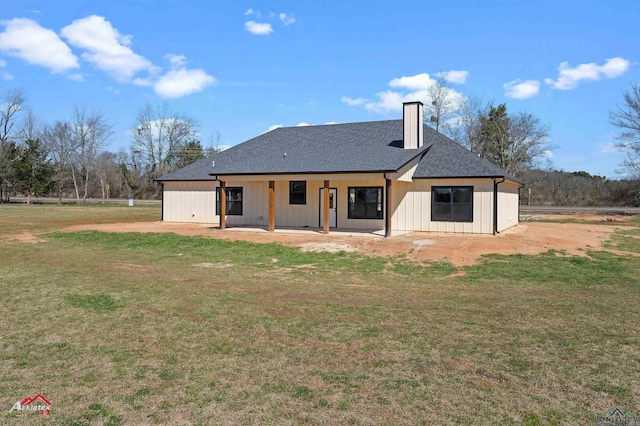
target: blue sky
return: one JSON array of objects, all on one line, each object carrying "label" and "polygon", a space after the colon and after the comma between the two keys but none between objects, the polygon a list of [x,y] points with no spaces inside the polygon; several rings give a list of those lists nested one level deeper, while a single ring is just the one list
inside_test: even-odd
[{"label": "blue sky", "polygon": [[529,111],[551,125],[552,165],[567,171],[583,170],[613,178],[624,155],[613,148],[615,130],[608,122],[608,113],[621,103],[622,93],[640,80],[638,58],[640,34],[640,1],[438,1],[404,2],[340,0],[330,1],[228,2],[173,0],[73,1],[23,0],[3,3],[0,9],[0,89],[23,88],[35,112],[45,122],[69,119],[75,103],[103,113],[116,127],[110,150],[129,146],[128,130],[134,127],[136,113],[146,102],[169,102],[174,111],[192,116],[200,122],[201,139],[206,144],[218,130],[223,145],[235,145],[279,125],[317,124],[401,118],[401,100],[419,100],[438,72],[449,72],[452,88],[462,95],[474,94],[497,103],[506,103],[509,112]]}]

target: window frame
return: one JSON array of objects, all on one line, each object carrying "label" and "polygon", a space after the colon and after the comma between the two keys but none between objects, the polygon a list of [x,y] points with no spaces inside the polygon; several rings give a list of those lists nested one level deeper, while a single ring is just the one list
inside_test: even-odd
[{"label": "window frame", "polygon": [[[385,196],[384,191],[384,187],[380,186],[349,186],[347,192],[347,205],[348,219],[365,220],[384,220],[385,210],[384,198]],[[377,194],[376,199],[376,207],[375,211],[380,213],[375,216],[357,216],[352,213],[352,208],[351,193],[353,189],[354,191],[361,190],[367,190],[369,189],[375,189],[379,191],[379,195],[380,201],[377,200],[378,196]],[[367,204],[374,204],[374,203],[366,201],[366,191],[365,194],[365,211],[367,210],[366,207]],[[378,205],[379,204],[380,208],[378,211]],[[357,196],[355,201],[358,201]]]},{"label": "window frame", "polygon": [[[289,181],[289,205],[307,205],[307,181]],[[297,200],[293,200],[292,196],[295,194],[300,194],[300,193],[304,196],[302,201]],[[293,191],[294,185],[300,185],[303,187],[303,191],[301,193],[300,191],[296,192]]]},{"label": "window frame", "polygon": [[[466,185],[448,186],[445,185],[441,186],[431,186],[431,222],[445,222],[468,223],[472,223],[474,214],[474,186],[470,185]],[[466,189],[471,191],[471,201],[467,203],[455,202],[454,191],[457,189]],[[454,216],[454,205],[461,206],[469,206],[470,210],[470,219],[456,219]],[[436,190],[449,189],[451,192],[451,200],[447,203],[441,203],[443,202],[436,203]],[[450,206],[449,213],[449,218],[435,217],[435,210],[436,205],[441,206],[448,205]]]},{"label": "window frame", "polygon": [[[243,216],[243,208],[244,200],[243,187],[226,187],[226,216]],[[220,199],[221,187],[216,187],[215,214],[219,216],[221,211],[220,206]],[[230,213],[230,203],[239,203],[240,207],[240,213]],[[229,191],[239,191],[240,195],[240,200],[231,200],[229,195]]]}]

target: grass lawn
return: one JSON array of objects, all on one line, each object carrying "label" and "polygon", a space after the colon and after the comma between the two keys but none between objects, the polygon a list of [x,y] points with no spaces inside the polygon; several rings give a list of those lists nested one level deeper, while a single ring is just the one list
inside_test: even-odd
[{"label": "grass lawn", "polygon": [[[589,252],[589,257],[574,257],[552,252],[534,256],[487,256],[480,264],[459,269],[445,263],[415,264],[401,258],[377,258],[348,253],[309,253],[275,244],[257,244],[163,234],[64,233],[58,230],[75,223],[158,220],[160,207],[44,206],[1,206],[0,214],[0,424],[92,425],[165,424],[423,424],[430,425],[479,424],[572,425],[593,423],[593,417],[617,406],[640,415],[640,256],[640,217],[624,225],[602,251]],[[52,403],[49,418],[28,411],[19,418],[8,412],[16,401],[41,393]],[[19,241],[11,237],[28,231],[38,236],[39,243]]]}]

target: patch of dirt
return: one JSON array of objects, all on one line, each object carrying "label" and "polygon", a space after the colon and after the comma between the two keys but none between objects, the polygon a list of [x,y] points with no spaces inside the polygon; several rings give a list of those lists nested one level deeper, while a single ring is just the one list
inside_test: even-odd
[{"label": "patch of dirt", "polygon": [[326,252],[335,253],[343,251],[344,252],[354,252],[357,250],[349,244],[333,242],[329,243],[323,243],[311,242],[309,243],[300,244],[299,246],[303,251],[308,252]]},{"label": "patch of dirt", "polygon": [[[373,236],[360,236],[356,237],[316,234],[296,234],[257,232],[239,232],[231,230],[220,231],[216,226],[205,224],[184,224],[160,222],[153,222],[81,225],[71,227],[64,230],[71,232],[89,230],[95,230],[109,232],[137,232],[174,233],[187,236],[204,236],[233,241],[241,240],[257,243],[277,243],[301,248],[306,251],[355,252],[376,256],[389,257],[404,254],[409,259],[417,261],[445,261],[457,266],[476,264],[485,254],[526,254],[535,255],[552,249],[570,255],[587,256],[587,250],[603,250],[603,244],[617,228],[614,222],[609,224],[606,220],[609,215],[586,213],[536,216],[552,219],[557,216],[573,219],[577,222],[561,223],[540,222],[536,221],[524,222],[497,235],[454,234],[416,232],[386,239]],[[592,222],[596,217],[599,222],[605,221],[608,224],[578,223],[582,221]],[[615,220],[627,220],[630,216],[615,215]],[[222,267],[202,265],[197,266],[208,267]]]},{"label": "patch of dirt", "polygon": [[40,243],[44,241],[43,239],[37,237],[31,233],[29,232],[23,232],[23,233],[16,235],[12,236],[11,239],[12,240],[28,243],[35,244]]},{"label": "patch of dirt", "polygon": [[206,262],[208,263],[203,263],[195,264],[194,266],[202,267],[207,268],[229,268],[235,266],[231,263],[210,263]]}]

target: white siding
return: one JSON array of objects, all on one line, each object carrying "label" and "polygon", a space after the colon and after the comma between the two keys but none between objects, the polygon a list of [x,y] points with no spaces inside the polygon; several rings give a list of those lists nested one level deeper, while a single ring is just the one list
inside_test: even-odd
[{"label": "white siding", "polygon": [[[392,194],[395,208],[392,217],[392,231],[416,231],[439,232],[472,233],[482,233],[489,234],[493,232],[493,179],[416,179],[410,183],[394,181],[392,185]],[[473,222],[451,222],[431,221],[431,190],[433,186],[473,186],[474,190],[473,201]]]},{"label": "white siding", "polygon": [[216,215],[215,217],[215,188],[218,183],[211,181],[191,181],[179,182],[165,182],[163,194],[163,220],[169,222],[213,223],[219,223]]},{"label": "white siding", "polygon": [[[233,177],[225,181],[227,187],[243,187],[243,214],[239,216],[227,215],[227,226],[268,226],[268,180],[275,180],[276,214],[276,227],[320,227],[320,191],[326,177],[330,182],[330,187],[337,189],[337,227],[344,229],[383,230],[385,226],[384,220],[348,219],[348,187],[385,187],[385,181],[380,174],[365,175],[345,175],[329,176],[317,175],[281,176],[260,176],[261,181],[249,180],[257,177]],[[392,185],[392,231],[418,231],[492,234],[493,230],[493,179],[417,179],[412,182],[393,180]],[[164,182],[164,220],[170,222],[189,222],[219,224],[219,216],[215,214],[215,190],[217,182],[208,181],[204,182]],[[433,186],[473,186],[473,222],[451,222],[431,221],[431,190]],[[508,181],[498,185],[498,230],[502,231],[518,223],[518,185]],[[307,182],[307,196],[305,205],[289,205],[289,180],[303,180]],[[385,192],[383,202],[386,209],[386,196]]]},{"label": "white siding", "polygon": [[518,224],[519,220],[519,185],[509,181],[498,184],[499,193],[498,196],[498,232],[502,231]]}]

